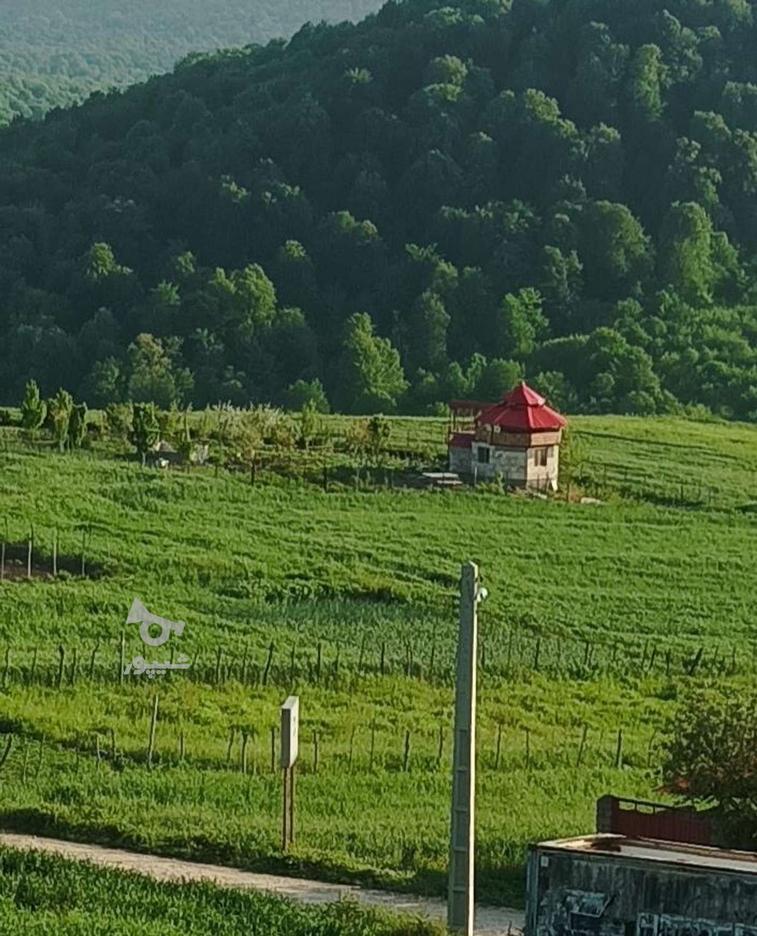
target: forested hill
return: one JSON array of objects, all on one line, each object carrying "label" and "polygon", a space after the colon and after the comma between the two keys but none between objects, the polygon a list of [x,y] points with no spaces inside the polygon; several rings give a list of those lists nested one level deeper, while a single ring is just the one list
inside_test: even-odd
[{"label": "forested hill", "polygon": [[95,406],[114,399],[301,402],[311,396],[341,409],[425,412],[451,397],[493,398],[522,374],[566,409],[652,413],[698,404],[737,418],[757,420],[757,59],[756,0],[514,0],[392,1],[359,25],[304,27],[290,42],[187,61],[173,74],[0,134],[0,389],[5,400],[18,401],[27,378],[36,377],[47,394],[64,385]]},{"label": "forested hill", "polygon": [[379,7],[379,0],[95,0],[2,0],[0,7],[0,125],[17,115],[38,116],[53,107],[72,104],[94,90],[135,83],[153,74],[169,71],[180,58],[193,51],[238,46],[293,34],[305,22],[356,20]]}]

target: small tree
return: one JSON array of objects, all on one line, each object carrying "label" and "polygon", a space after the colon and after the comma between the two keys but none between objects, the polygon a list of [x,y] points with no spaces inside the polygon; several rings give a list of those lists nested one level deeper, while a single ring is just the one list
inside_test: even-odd
[{"label": "small tree", "polygon": [[185,463],[189,464],[191,460],[192,450],[192,438],[189,423],[189,419],[192,407],[191,404],[184,409],[182,417],[182,427],[177,445],[177,449]]},{"label": "small tree", "polygon": [[81,448],[85,435],[87,427],[87,407],[86,403],[75,405],[72,406],[69,418],[67,443],[70,449],[76,449]]},{"label": "small tree", "polygon": [[106,408],[105,413],[105,423],[108,434],[115,439],[126,441],[130,439],[132,431],[133,412],[131,404],[110,403]]},{"label": "small tree", "polygon": [[146,462],[146,457],[151,448],[158,442],[160,435],[160,428],[157,409],[154,403],[146,403],[142,404],[134,404],[133,411],[133,422],[131,434],[131,441],[141,457],[143,468]]},{"label": "small tree", "polygon": [[256,462],[263,443],[263,435],[259,411],[253,410],[248,410],[241,417],[235,436],[234,442],[239,459],[249,468],[251,484],[253,482]]},{"label": "small tree", "polygon": [[321,381],[317,378],[310,381],[300,379],[290,386],[286,395],[286,404],[290,410],[301,411],[308,404],[312,404],[318,413],[326,414],[330,412],[330,405]]},{"label": "small tree", "polygon": [[31,430],[35,430],[41,427],[45,420],[47,415],[47,404],[41,399],[38,385],[35,380],[30,380],[26,385],[24,398],[21,406],[22,422],[22,426],[26,429]]},{"label": "small tree", "polygon": [[309,400],[303,406],[300,413],[298,442],[302,447],[307,448],[318,436],[321,430],[321,421],[319,411],[316,404],[313,400]]},{"label": "small tree", "polygon": [[373,416],[367,422],[366,427],[367,443],[368,451],[374,463],[378,465],[387,443],[391,434],[391,428],[389,422],[381,416]]},{"label": "small tree", "polygon": [[345,430],[345,438],[346,446],[349,452],[362,462],[370,448],[370,443],[368,425],[368,420],[363,419],[350,420]]},{"label": "small tree", "polygon": [[692,804],[706,805],[715,809],[720,816],[722,831],[729,845],[754,847],[757,843],[757,696],[754,692],[725,695],[710,691],[700,691],[687,698],[679,707],[671,723],[669,735],[664,748],[663,777],[665,789]]},{"label": "small tree", "polygon": [[74,402],[70,393],[61,388],[55,396],[48,403],[48,411],[54,438],[58,445],[60,451],[63,452],[69,439],[69,425]]}]

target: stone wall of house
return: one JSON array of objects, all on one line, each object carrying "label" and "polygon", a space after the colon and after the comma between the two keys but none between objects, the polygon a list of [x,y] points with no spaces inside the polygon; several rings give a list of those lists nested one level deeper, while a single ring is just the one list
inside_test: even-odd
[{"label": "stone wall of house", "polygon": [[[475,470],[478,480],[490,481],[500,477],[506,485],[521,486],[525,484],[526,478],[526,450],[500,448],[476,442],[473,447],[472,454],[472,466]],[[479,450],[489,451],[489,461],[482,462],[479,457]]]},{"label": "stone wall of house", "polygon": [[[559,473],[559,446],[555,444],[526,449],[495,446],[475,440],[470,449],[457,447],[449,447],[449,471],[464,475],[475,475],[479,481],[492,481],[499,478],[508,486],[519,487],[530,487],[540,490],[557,490]],[[542,465],[537,454],[540,450],[547,453],[546,464]],[[479,451],[488,452],[488,460],[480,460]]]},{"label": "stone wall of house", "polygon": [[[559,470],[559,445],[554,445],[534,447],[527,451],[526,483],[528,487],[532,487],[540,490],[549,489],[554,491],[558,490]],[[539,453],[544,451],[545,448],[547,453],[547,462],[545,466],[539,462]]]},{"label": "stone wall of house", "polygon": [[454,473],[466,475],[471,474],[471,448],[465,448],[457,446],[450,446],[449,451],[449,470]]}]

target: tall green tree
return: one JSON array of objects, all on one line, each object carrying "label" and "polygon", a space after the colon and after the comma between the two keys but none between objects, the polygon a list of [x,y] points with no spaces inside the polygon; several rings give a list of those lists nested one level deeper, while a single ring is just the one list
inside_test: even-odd
[{"label": "tall green tree", "polygon": [[24,396],[21,407],[22,426],[26,429],[31,430],[35,430],[41,427],[45,421],[47,414],[47,405],[40,395],[39,388],[36,381],[32,380],[27,383]]},{"label": "tall green tree", "polygon": [[66,446],[69,441],[69,426],[74,404],[72,395],[67,391],[61,388],[55,396],[48,401],[47,408],[54,438],[61,452],[65,451]]},{"label": "tall green tree", "polygon": [[143,468],[146,463],[146,457],[148,453],[160,439],[160,426],[158,409],[154,403],[135,403],[133,407],[132,424],[130,439],[141,459]]},{"label": "tall green tree", "polygon": [[373,323],[369,315],[362,313],[351,316],[347,323],[339,367],[340,386],[339,395],[344,410],[353,413],[390,413],[396,411],[399,399],[408,387],[398,352],[387,339],[375,335]]}]

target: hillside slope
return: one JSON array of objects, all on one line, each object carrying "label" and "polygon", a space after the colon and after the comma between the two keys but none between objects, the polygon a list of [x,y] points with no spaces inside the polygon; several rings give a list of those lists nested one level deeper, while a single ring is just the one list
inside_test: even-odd
[{"label": "hillside slope", "polygon": [[191,59],[170,75],[0,135],[0,394],[16,402],[31,375],[50,393],[63,383],[95,405],[122,398],[178,401],[315,400],[353,411],[427,411],[450,397],[492,398],[524,374],[564,409],[651,414],[696,404],[749,421],[757,416],[757,299],[753,285],[757,239],[757,88],[752,52],[755,36],[754,3],[644,0],[629,7],[609,0],[535,2],[394,0],[359,25],[305,27],[288,43]]},{"label": "hillside slope", "polygon": [[[699,687],[746,695],[754,685],[754,515],[757,432],[748,426],[585,416],[571,422],[583,450],[581,487],[602,505],[506,496],[482,489],[440,493],[387,485],[387,470],[338,473],[332,466],[325,492],[320,469],[306,473],[307,454],[292,455],[287,477],[261,468],[253,485],[247,472],[143,470],[128,445],[103,439],[86,452],[59,455],[48,442],[28,444],[16,429],[0,429],[0,504],[7,547],[0,624],[0,752],[13,732],[15,744],[3,767],[0,827],[250,868],[444,894],[448,854],[458,566],[469,556],[479,562],[489,595],[481,610],[481,662],[478,710],[479,802],[477,882],[481,899],[513,906],[522,899],[526,843],[590,831],[597,798],[607,792],[657,799],[660,779],[649,767],[674,705]],[[174,650],[193,661],[189,672],[120,680],[120,635],[135,595],[155,612],[187,624]],[[281,777],[270,757],[271,728],[279,724],[281,701],[294,691],[302,701],[297,847],[289,858],[281,855]],[[392,420],[392,445],[441,440],[441,425],[434,421]],[[160,696],[154,770],[144,762],[154,693]],[[135,625],[126,628],[125,661],[146,652]],[[27,544],[33,526],[33,576],[27,581]],[[617,730],[622,729],[625,763],[618,765]],[[58,577],[52,575],[53,538],[58,544]],[[168,648],[149,657],[166,660]]]},{"label": "hillside slope", "polygon": [[172,68],[178,59],[193,51],[243,45],[291,35],[306,21],[358,19],[378,6],[373,0],[222,0],[133,0],[125,5],[121,0],[99,0],[95,8],[84,0],[4,0],[0,25],[0,125],[15,116],[38,116],[54,106],[70,105],[93,90],[130,84]]}]

